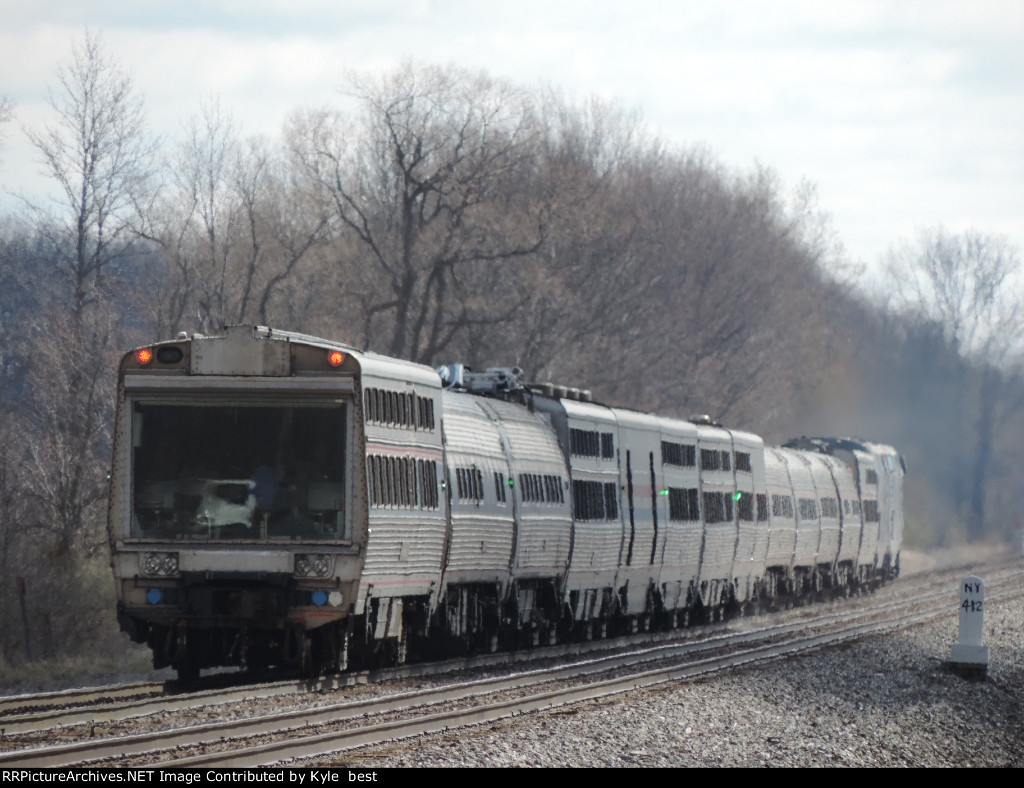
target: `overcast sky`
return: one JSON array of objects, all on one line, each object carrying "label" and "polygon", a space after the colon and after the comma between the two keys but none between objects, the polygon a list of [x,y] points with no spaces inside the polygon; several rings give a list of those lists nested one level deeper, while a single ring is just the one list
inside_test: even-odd
[{"label": "overcast sky", "polygon": [[[747,170],[757,161],[774,169],[789,187],[805,179],[817,185],[820,202],[853,259],[874,264],[892,242],[933,224],[1003,234],[1024,252],[1024,1],[1007,0],[847,0],[843,2],[723,0],[632,0],[625,2],[558,0],[182,0],[102,0],[0,0],[0,93],[15,101],[16,118],[0,151],[0,185],[5,190],[36,190],[43,182],[20,125],[38,127],[47,119],[46,89],[87,26],[137,82],[154,131],[173,138],[203,100],[216,95],[248,133],[276,134],[287,113],[303,105],[335,103],[345,69],[383,70],[407,59],[481,68],[527,87],[549,85],[580,98],[595,93],[637,110],[653,132],[678,145],[705,145],[726,165]],[[11,199],[0,194],[0,206],[11,207]]]}]

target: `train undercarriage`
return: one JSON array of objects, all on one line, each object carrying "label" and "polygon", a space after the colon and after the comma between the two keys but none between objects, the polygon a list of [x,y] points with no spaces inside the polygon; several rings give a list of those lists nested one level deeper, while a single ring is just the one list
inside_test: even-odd
[{"label": "train undercarriage", "polygon": [[[740,602],[728,582],[714,605],[703,604],[697,589],[691,588],[684,605],[668,609],[653,586],[649,591],[646,612],[631,615],[624,613],[625,590],[597,589],[560,596],[552,580],[529,581],[503,596],[499,585],[482,583],[450,586],[432,613],[426,597],[369,599],[364,614],[352,615],[312,627],[303,615],[287,611],[287,591],[278,585],[192,586],[185,603],[158,620],[147,620],[121,607],[118,615],[123,631],[152,650],[154,668],[171,667],[185,683],[198,678],[201,669],[235,667],[256,675],[268,673],[317,676],[353,669],[370,669],[453,656],[517,650],[659,630],[666,631],[869,592],[899,575],[898,555],[876,567],[844,565],[798,568],[771,567],[754,583],[753,592]],[[232,603],[244,597],[247,609],[243,612]]]}]

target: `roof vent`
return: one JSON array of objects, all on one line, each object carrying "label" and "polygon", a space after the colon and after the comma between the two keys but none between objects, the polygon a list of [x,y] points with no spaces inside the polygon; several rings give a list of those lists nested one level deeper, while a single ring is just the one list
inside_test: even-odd
[{"label": "roof vent", "polygon": [[689,417],[688,421],[696,425],[701,425],[719,427],[723,427],[722,423],[715,420],[708,414],[699,414],[697,415],[693,415]]},{"label": "roof vent", "polygon": [[550,382],[528,384],[529,390],[535,394],[550,398],[564,398],[588,403],[593,401],[591,390],[558,385]]}]

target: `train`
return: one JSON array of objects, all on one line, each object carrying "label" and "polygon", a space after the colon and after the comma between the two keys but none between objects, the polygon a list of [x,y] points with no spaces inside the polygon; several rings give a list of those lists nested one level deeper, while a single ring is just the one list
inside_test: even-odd
[{"label": "train", "polygon": [[110,485],[108,527],[120,629],[152,650],[154,667],[171,667],[185,680],[212,666],[319,673],[396,664],[445,654],[513,649],[719,620],[732,613],[864,591],[898,576],[903,527],[902,482],[906,466],[894,447],[850,438],[799,438],[780,447],[704,416],[684,420],[599,404],[586,389],[526,382],[519,368],[494,368],[478,373],[458,363],[436,369],[320,338],[261,326],[239,325],[214,336],[186,334],[131,351],[120,360]]}]

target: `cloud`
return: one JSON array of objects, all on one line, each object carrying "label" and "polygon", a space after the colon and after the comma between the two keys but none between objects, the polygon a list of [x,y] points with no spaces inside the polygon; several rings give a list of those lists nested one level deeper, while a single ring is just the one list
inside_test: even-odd
[{"label": "cloud", "polygon": [[[846,244],[859,257],[872,259],[899,235],[912,234],[916,225],[969,221],[1007,233],[1024,246],[1024,218],[1017,218],[1024,193],[1024,7],[1018,0],[900,0],[853,0],[835,5],[809,0],[718,0],[714,3],[519,0],[516,4],[455,0],[231,0],[177,3],[113,0],[100,6],[45,0],[12,6],[0,38],[0,70],[21,122],[35,125],[45,117],[45,95],[56,66],[88,24],[134,77],[146,97],[153,128],[172,136],[203,99],[216,94],[248,133],[275,134],[289,112],[307,104],[336,103],[345,69],[380,71],[408,58],[480,68],[528,86],[547,84],[581,96],[597,94],[640,109],[647,123],[678,145],[707,144],[730,166],[749,167],[755,159],[776,169],[785,182],[814,181]],[[0,174],[6,183],[27,184],[35,180],[30,149],[9,133]]]}]

